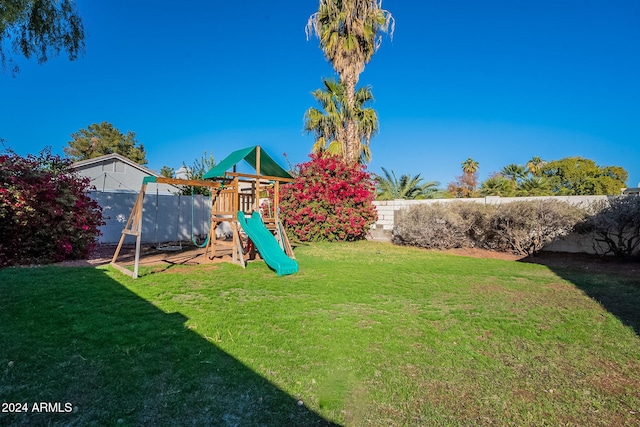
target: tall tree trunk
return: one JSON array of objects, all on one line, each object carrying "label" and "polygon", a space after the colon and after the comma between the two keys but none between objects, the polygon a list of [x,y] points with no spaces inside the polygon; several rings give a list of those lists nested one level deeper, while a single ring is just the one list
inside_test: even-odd
[{"label": "tall tree trunk", "polygon": [[353,73],[345,73],[343,82],[345,87],[347,98],[347,110],[345,128],[345,142],[344,151],[346,161],[356,163],[359,159],[359,144],[357,128],[357,124],[355,118],[355,90],[358,78],[357,74]]}]

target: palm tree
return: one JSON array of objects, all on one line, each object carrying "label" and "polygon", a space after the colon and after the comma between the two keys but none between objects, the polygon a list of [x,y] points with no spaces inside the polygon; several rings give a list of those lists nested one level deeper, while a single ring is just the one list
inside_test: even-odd
[{"label": "palm tree", "polygon": [[313,33],[320,39],[320,45],[327,59],[338,74],[346,92],[346,99],[344,115],[346,120],[344,124],[345,134],[345,158],[354,162],[359,159],[359,149],[358,126],[355,120],[354,113],[356,102],[356,87],[361,73],[381,43],[381,32],[388,32],[393,34],[395,22],[391,14],[381,7],[382,0],[320,0],[318,11],[309,17],[306,27],[307,38]]},{"label": "palm tree", "polygon": [[317,100],[322,109],[310,108],[305,112],[304,121],[305,122],[304,129],[306,133],[314,132],[315,142],[312,148],[312,152],[317,153],[326,151],[332,154],[343,154],[344,129],[342,125],[343,121],[342,106],[344,95],[344,88],[333,80],[323,79],[325,89],[318,89],[312,92],[313,97]]},{"label": "palm tree", "polygon": [[484,197],[488,196],[492,196],[511,197],[515,196],[515,187],[511,180],[500,174],[494,174],[482,183],[480,189],[480,195]]},{"label": "palm tree", "polygon": [[538,156],[533,156],[532,159],[527,162],[526,167],[528,172],[535,176],[539,176],[542,170],[542,169],[546,163],[547,162],[543,160]]},{"label": "palm tree", "polygon": [[553,191],[551,182],[548,178],[539,176],[533,176],[523,180],[518,186],[517,195],[520,196],[544,196],[553,195]]},{"label": "palm tree", "polygon": [[[305,125],[304,130],[308,133],[314,133],[315,141],[312,151],[316,153],[325,151],[332,154],[342,155],[345,160],[350,160],[347,156],[347,147],[344,123],[347,119],[346,92],[343,83],[330,79],[323,79],[324,89],[318,89],[311,93],[323,109],[309,108],[305,114]],[[371,157],[370,148],[370,139],[378,130],[378,119],[375,110],[371,108],[365,108],[365,104],[374,99],[370,87],[359,88],[355,95],[355,105],[351,113],[356,125],[357,139],[356,153],[360,162],[369,162]]]},{"label": "palm tree", "polygon": [[476,173],[479,167],[479,163],[471,158],[468,158],[466,161],[462,162],[462,169],[464,174],[472,174]]},{"label": "palm tree", "polygon": [[378,200],[415,199],[421,199],[430,198],[438,192],[438,188],[439,183],[436,181],[431,181],[424,183],[420,183],[423,179],[419,174],[412,177],[409,175],[401,175],[400,179],[397,178],[394,171],[388,172],[385,168],[381,168],[384,173],[384,177],[379,175],[375,175],[376,182],[377,196]]},{"label": "palm tree", "polygon": [[526,176],[526,172],[525,167],[517,164],[510,164],[502,168],[500,174],[511,181],[515,184]]}]

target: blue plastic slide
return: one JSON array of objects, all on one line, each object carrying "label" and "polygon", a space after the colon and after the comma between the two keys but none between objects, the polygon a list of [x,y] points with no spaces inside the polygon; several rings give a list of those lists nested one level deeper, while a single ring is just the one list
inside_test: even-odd
[{"label": "blue plastic slide", "polygon": [[238,220],[242,228],[251,240],[268,266],[275,270],[278,276],[292,274],[298,272],[298,263],[286,255],[273,235],[265,226],[258,212],[253,212],[250,218],[247,219],[242,211],[238,211],[237,216]]}]

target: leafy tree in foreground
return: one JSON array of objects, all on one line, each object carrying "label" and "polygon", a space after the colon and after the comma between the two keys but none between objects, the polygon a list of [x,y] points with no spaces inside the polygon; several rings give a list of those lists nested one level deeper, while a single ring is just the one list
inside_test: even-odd
[{"label": "leafy tree in foreground", "polygon": [[374,109],[364,107],[367,102],[374,100],[370,87],[359,88],[355,94],[355,101],[352,109],[349,109],[344,84],[330,79],[323,79],[324,89],[318,89],[311,93],[323,109],[309,108],[305,114],[305,132],[314,134],[316,141],[311,152],[320,153],[325,151],[330,154],[341,155],[347,161],[346,153],[349,151],[346,145],[347,139],[344,124],[350,117],[356,124],[358,144],[354,151],[358,154],[359,162],[364,163],[370,161],[371,156],[370,149],[370,141],[372,137],[378,130],[378,118]]},{"label": "leafy tree in foreground", "polygon": [[[391,14],[382,8],[382,0],[320,0],[318,11],[310,16],[306,27],[307,37],[311,34],[315,34],[320,40],[320,46],[326,57],[340,77],[341,83],[345,86],[347,110],[354,111],[356,102],[356,88],[360,75],[365,67],[381,44],[381,33],[388,32],[393,33],[395,23]],[[357,162],[360,157],[357,123],[354,117],[347,115],[347,121],[343,124],[346,139],[345,148],[345,156],[348,161]]]},{"label": "leafy tree in foreground", "polygon": [[7,56],[6,50],[10,45],[12,50],[28,59],[35,56],[39,64],[46,62],[51,54],[56,55],[62,50],[67,52],[70,60],[75,60],[84,48],[84,30],[82,22],[73,0],[1,0],[0,5],[0,69],[5,70],[8,62],[14,74],[20,70],[14,60]]},{"label": "leafy tree in foreground", "polygon": [[281,217],[288,233],[301,241],[351,241],[365,238],[371,226],[378,218],[372,202],[376,198],[373,181],[363,165],[355,163],[345,163],[339,156],[311,154],[311,160],[298,166],[298,173],[294,181],[281,187],[280,196]]},{"label": "leafy tree in foreground", "polygon": [[36,263],[48,263],[71,259],[81,259],[86,257],[95,245],[95,238],[100,235],[99,226],[103,224],[101,207],[85,194],[89,187],[89,178],[79,178],[71,169],[71,162],[58,156],[52,156],[49,150],[45,150],[37,156],[33,155],[22,157],[10,151],[0,155],[0,266]]},{"label": "leafy tree in foreground", "polygon": [[103,155],[115,153],[124,156],[137,163],[143,165],[147,164],[146,153],[143,145],[137,141],[134,132],[129,131],[125,134],[122,133],[110,123],[106,122],[98,124],[92,124],[87,127],[71,135],[72,140],[68,142],[68,146],[64,148],[64,152],[74,161],[78,161],[98,157]]},{"label": "leafy tree in foreground", "polygon": [[388,172],[385,168],[381,168],[385,176],[375,175],[377,195],[378,200],[415,199],[425,199],[432,198],[438,192],[438,188],[439,183],[435,181],[430,181],[425,183],[421,183],[422,179],[419,174],[412,177],[409,175],[401,175],[400,179],[397,178],[394,171]]},{"label": "leafy tree in foreground", "polygon": [[569,157],[547,163],[542,169],[542,175],[546,177],[550,180],[553,192],[558,195],[619,195],[622,189],[626,187],[626,182],[628,178],[628,173],[624,168],[617,166],[600,167],[592,160],[580,157]]}]

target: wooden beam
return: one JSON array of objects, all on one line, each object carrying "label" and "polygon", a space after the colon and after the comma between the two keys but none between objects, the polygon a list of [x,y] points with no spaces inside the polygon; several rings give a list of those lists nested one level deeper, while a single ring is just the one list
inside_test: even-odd
[{"label": "wooden beam", "polygon": [[133,272],[120,265],[116,264],[115,262],[111,262],[110,265],[115,268],[122,273],[127,275],[135,279],[137,278],[137,273],[135,276]]},{"label": "wooden beam", "polygon": [[162,183],[176,185],[183,185],[198,186],[211,187],[215,188],[220,187],[221,183],[217,182],[205,180],[196,180],[182,179],[161,177],[157,177],[154,182],[158,183]]},{"label": "wooden beam", "polygon": [[292,178],[277,177],[273,176],[261,175],[260,176],[253,174],[249,174],[233,172],[226,172],[226,175],[233,176],[243,177],[247,178],[258,179],[265,181],[291,182],[295,180]]}]

